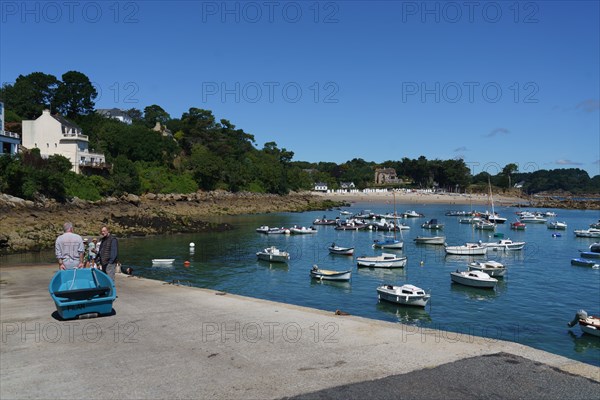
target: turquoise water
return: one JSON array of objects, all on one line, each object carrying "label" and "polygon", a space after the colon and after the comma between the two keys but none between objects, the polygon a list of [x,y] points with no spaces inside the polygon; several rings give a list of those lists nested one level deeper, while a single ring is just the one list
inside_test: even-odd
[{"label": "turquoise water", "polygon": [[[587,250],[593,239],[575,238],[573,229],[585,229],[600,218],[600,211],[556,210],[557,220],[569,223],[566,231],[550,231],[545,224],[528,224],[526,231],[511,231],[509,224],[515,217],[516,208],[502,208],[495,210],[510,220],[496,229],[507,238],[528,243],[523,251],[491,252],[487,257],[501,262],[507,266],[508,272],[494,291],[466,287],[451,283],[450,272],[465,268],[470,260],[484,260],[485,257],[445,256],[443,246],[417,246],[412,242],[413,237],[436,235],[435,231],[423,230],[420,225],[432,217],[446,224],[442,233],[450,245],[462,244],[467,241],[495,241],[490,232],[474,231],[471,226],[458,223],[458,217],[445,217],[447,210],[470,210],[469,206],[398,204],[398,213],[412,208],[424,214],[425,218],[402,220],[412,228],[402,232],[406,247],[399,253],[409,258],[405,269],[357,269],[354,257],[328,255],[327,247],[333,242],[341,246],[355,246],[355,256],[380,254],[381,250],[372,249],[373,240],[384,236],[380,231],[335,231],[331,226],[318,226],[318,234],[289,236],[257,234],[254,229],[262,225],[277,226],[310,225],[315,218],[339,216],[339,211],[271,214],[219,218],[219,221],[232,223],[236,228],[233,232],[177,235],[120,240],[120,257],[124,265],[133,267],[136,275],[167,281],[177,280],[183,283],[232,293],[332,311],[339,310],[364,317],[414,325],[417,333],[419,327],[440,329],[440,340],[455,340],[458,334],[483,336],[492,341],[498,339],[512,341],[591,364],[600,366],[600,338],[582,334],[577,326],[571,329],[566,326],[578,309],[585,309],[589,314],[600,315],[600,269],[570,266],[570,259],[580,256],[578,250]],[[376,287],[386,283],[395,284],[410,283],[432,292],[432,299],[426,308],[412,308],[377,302]],[[352,281],[348,283],[319,282],[310,279],[309,271],[313,263],[327,269],[353,269]],[[291,253],[289,264],[273,264],[256,260],[255,252],[272,245]],[[12,263],[39,261],[53,261],[52,253],[44,253],[4,257],[1,261]],[[356,213],[365,208],[382,213],[394,211],[391,204],[357,203],[348,209]],[[172,266],[152,267],[152,258],[176,258]],[[458,332],[452,337],[443,338],[441,331]],[[189,242],[195,242],[195,252],[190,252]],[[554,232],[560,232],[563,237],[551,237]],[[190,261],[190,267],[184,267],[184,261]]]}]

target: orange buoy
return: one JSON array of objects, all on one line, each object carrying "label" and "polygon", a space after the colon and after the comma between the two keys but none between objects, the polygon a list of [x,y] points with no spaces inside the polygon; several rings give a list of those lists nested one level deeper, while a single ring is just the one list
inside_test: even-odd
[{"label": "orange buoy", "polygon": [[189,261],[185,261],[184,264],[185,267],[189,267],[190,266],[190,262]]}]

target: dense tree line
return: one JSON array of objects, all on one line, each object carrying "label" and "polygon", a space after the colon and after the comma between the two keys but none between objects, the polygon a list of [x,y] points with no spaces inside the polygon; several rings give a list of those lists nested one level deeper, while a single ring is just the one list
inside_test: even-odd
[{"label": "dense tree line", "polygon": [[486,190],[488,179],[496,186],[509,189],[517,182],[524,182],[523,188],[528,194],[541,191],[562,190],[578,193],[600,192],[600,176],[590,179],[586,172],[578,169],[543,170],[525,174],[519,173],[516,164],[508,164],[495,177],[483,172],[473,177],[462,159],[429,160],[422,156],[416,159],[405,158],[377,163],[356,158],[343,163],[293,161],[294,153],[270,141],[257,148],[254,136],[224,119],[217,120],[211,111],[193,107],[175,119],[159,105],[151,105],[141,110],[133,108],[125,111],[133,120],[131,126],[95,113],[96,92],[87,76],[77,71],[68,71],[59,78],[39,72],[19,76],[13,84],[5,84],[0,90],[0,101],[4,101],[6,121],[17,129],[22,119],[36,119],[46,107],[64,115],[79,125],[88,137],[90,150],[104,153],[111,169],[95,175],[78,175],[70,171],[70,161],[64,157],[56,155],[43,160],[37,150],[14,157],[0,156],[0,191],[28,199],[45,196],[63,201],[71,197],[93,200],[106,196],[128,193],[189,193],[199,189],[206,190],[222,189],[235,192],[246,191],[284,194],[290,191],[311,189],[315,182],[326,182],[331,189],[339,188],[341,182],[353,182],[358,189],[374,186],[374,173],[377,168],[393,168],[406,187],[417,188],[437,188],[451,191]]}]

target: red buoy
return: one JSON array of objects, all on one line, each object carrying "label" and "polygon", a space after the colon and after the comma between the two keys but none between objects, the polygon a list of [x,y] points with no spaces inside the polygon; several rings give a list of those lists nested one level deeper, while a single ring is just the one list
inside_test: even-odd
[{"label": "red buoy", "polygon": [[190,262],[189,261],[185,261],[184,264],[185,267],[189,267],[190,266]]}]

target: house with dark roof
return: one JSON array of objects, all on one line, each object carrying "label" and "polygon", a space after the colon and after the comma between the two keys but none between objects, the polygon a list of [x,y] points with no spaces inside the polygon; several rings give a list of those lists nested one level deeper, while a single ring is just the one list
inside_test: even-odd
[{"label": "house with dark roof", "polygon": [[29,149],[38,148],[42,157],[46,158],[52,155],[60,154],[69,159],[73,165],[72,170],[77,173],[81,173],[83,168],[87,167],[96,168],[106,168],[105,158],[104,154],[90,152],[88,146],[88,136],[84,135],[80,127],[58,114],[52,116],[49,110],[43,110],[42,115],[34,120],[22,120],[22,145],[24,149]]},{"label": "house with dark roof", "polygon": [[124,111],[117,108],[113,108],[111,109],[97,109],[96,112],[101,115],[107,118],[117,119],[118,120],[126,124],[131,125],[132,123],[132,118]]},{"label": "house with dark roof", "polygon": [[328,186],[326,183],[322,182],[316,182],[314,186],[314,191],[325,192],[329,191],[328,190]]}]

